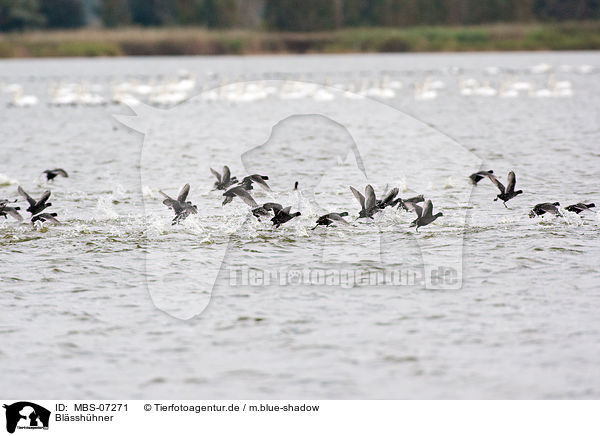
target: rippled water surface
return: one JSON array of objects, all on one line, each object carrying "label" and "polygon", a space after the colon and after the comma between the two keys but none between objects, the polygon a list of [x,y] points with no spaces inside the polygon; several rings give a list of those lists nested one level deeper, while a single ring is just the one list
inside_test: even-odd
[{"label": "rippled water surface", "polygon": [[[47,188],[61,224],[33,226],[0,217],[0,391],[9,398],[593,398],[600,396],[600,327],[599,216],[595,212],[529,219],[528,212],[538,202],[600,202],[599,56],[596,52],[562,53],[307,56],[0,61],[0,198],[16,199],[19,184],[36,198]],[[257,222],[238,198],[224,207],[209,170],[228,164],[238,177],[251,173],[268,174],[272,192],[252,190],[257,202],[277,201],[303,214],[275,231],[267,220]],[[417,233],[409,226],[415,214],[386,208],[372,220],[355,220],[359,207],[348,186],[362,190],[370,182],[379,197],[386,188],[398,187],[403,198],[423,193],[445,215]],[[467,175],[478,169],[493,169],[503,183],[511,169],[524,193],[506,204],[493,201],[498,190],[486,179],[473,189]],[[190,199],[200,210],[179,226],[171,226],[172,212],[161,204],[160,189],[174,196],[185,182],[191,185]],[[59,88],[102,96],[107,105],[56,105]],[[408,274],[402,283],[373,285],[347,276],[358,271]],[[350,225],[310,230],[321,213],[348,210]],[[39,99],[31,108],[11,105],[15,88]],[[46,183],[41,170],[63,166],[71,176]],[[452,270],[439,289],[431,280],[431,267]],[[125,94],[152,105],[127,107],[110,101]],[[342,283],[327,283],[315,270],[342,273]],[[261,273],[283,273],[268,284]]]}]

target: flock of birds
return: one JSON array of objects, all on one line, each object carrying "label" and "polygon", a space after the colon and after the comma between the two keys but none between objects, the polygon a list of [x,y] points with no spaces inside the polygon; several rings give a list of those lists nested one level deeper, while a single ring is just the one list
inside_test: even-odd
[{"label": "flock of birds", "polygon": [[[507,202],[511,199],[524,192],[521,190],[515,190],[516,182],[516,177],[514,172],[510,171],[508,175],[508,182],[506,187],[500,182],[494,174],[493,170],[476,172],[469,176],[473,184],[477,185],[482,179],[487,178],[499,189],[500,192],[493,201],[502,200],[505,207]],[[530,212],[528,217],[532,218],[549,213],[556,216],[561,216],[563,215],[559,208],[560,204],[558,201],[553,203],[542,203],[536,204]],[[580,202],[567,206],[565,210],[579,214],[584,211],[589,210],[595,207],[595,203],[584,203]]]},{"label": "flock of birds", "polygon": [[[250,207],[251,212],[259,221],[264,218],[269,218],[274,228],[278,228],[283,224],[302,214],[300,212],[291,213],[291,206],[285,207],[278,203],[270,202],[259,205],[251,194],[254,184],[269,192],[273,192],[267,182],[268,176],[257,174],[249,175],[240,180],[232,175],[229,166],[224,166],[221,173],[211,168],[212,173],[216,179],[213,187],[217,190],[223,190],[223,206],[231,202],[234,198],[238,198]],[[399,188],[387,189],[378,200],[372,185],[365,186],[364,195],[352,186],[349,187],[361,208],[356,219],[363,218],[373,219],[374,215],[388,207],[394,207],[416,213],[416,217],[411,224],[416,230],[433,222],[438,218],[443,216],[443,212],[433,213],[433,202],[422,195],[404,199],[398,196]],[[516,177],[513,171],[509,172],[506,186],[495,176],[493,170],[476,172],[468,177],[475,186],[484,178],[488,178],[500,191],[493,200],[501,200],[506,208],[507,202],[518,195],[522,194],[523,190],[515,190],[516,184]],[[191,185],[185,184],[176,199],[159,190],[165,199],[162,203],[174,211],[175,216],[172,222],[173,225],[180,223],[191,214],[197,214],[198,208],[187,200]],[[314,230],[319,226],[327,227],[333,224],[350,225],[344,218],[350,214],[344,210],[343,212],[331,212],[318,217]],[[563,215],[559,209],[560,203],[541,203],[534,206],[530,213],[530,217],[540,216],[549,213],[555,215]],[[566,207],[567,210],[578,214],[595,207],[595,203],[576,203]],[[295,182],[294,190],[298,190],[298,182]]]},{"label": "flock of birds", "polygon": [[[51,191],[47,190],[43,193],[39,200],[36,200],[32,197],[20,186],[18,186],[18,193],[27,201],[28,205],[26,211],[31,214],[30,221],[33,225],[37,222],[50,222],[54,224],[61,224],[56,218],[58,214],[54,212],[48,212],[45,210],[53,204],[48,201],[51,195]],[[0,217],[7,219],[8,215],[20,222],[24,220],[19,212],[22,208],[18,206],[9,206],[9,204],[13,204],[18,202],[18,200],[11,201],[6,199],[0,199]],[[58,176],[69,177],[68,173],[63,169],[58,168],[44,171],[47,181],[52,181]]]},{"label": "flock of birds", "polygon": [[[381,80],[377,79],[373,80],[364,79],[357,84],[332,83],[326,79],[326,88],[315,83],[285,81],[279,86],[274,86],[265,81],[228,83],[222,81],[215,89],[205,85],[198,96],[198,101],[254,102],[272,97],[284,100],[311,99],[318,101],[330,101],[340,97],[348,99],[360,99],[368,97],[379,99],[392,99],[397,97],[404,86],[402,82],[385,77]],[[194,96],[195,82],[186,80],[165,85],[152,85],[141,83],[124,83],[113,86],[112,97],[107,97],[102,94],[102,86],[73,83],[64,84],[50,89],[47,103],[51,106],[101,106],[109,104],[120,104],[134,107],[144,103],[159,107],[166,107],[182,103]],[[532,97],[571,97],[573,94],[571,81],[565,80],[558,81],[551,75],[544,84],[540,85],[533,82],[507,78],[495,87],[490,81],[482,81],[472,78],[459,78],[458,84],[459,94],[463,96],[514,98],[525,95]],[[415,100],[433,100],[440,96],[448,86],[444,80],[426,78],[411,85]],[[21,84],[9,84],[2,89],[11,96],[8,107],[30,107],[38,105],[40,101],[37,95],[25,94]]]},{"label": "flock of birds", "polygon": [[[224,166],[222,173],[210,168],[216,179],[214,186],[216,190],[224,190],[224,197],[223,206],[237,197],[249,206],[252,213],[259,221],[263,218],[270,218],[274,228],[278,228],[283,224],[302,214],[300,212],[291,213],[291,206],[285,207],[278,203],[270,202],[264,203],[261,207],[250,194],[254,183],[267,191],[272,192],[266,181],[270,177],[263,175],[255,174],[244,177],[240,182],[236,177],[231,177],[229,166]],[[426,201],[424,209],[416,203],[425,201],[422,195],[408,199],[397,197],[399,189],[395,188],[385,193],[382,198],[378,200],[371,185],[366,185],[365,196],[351,186],[350,189],[361,206],[358,218],[373,218],[374,214],[388,207],[401,207],[407,210],[412,209],[417,213],[417,217],[412,223],[417,229],[432,222],[442,214],[432,214],[433,206],[430,200]],[[332,224],[337,223],[345,225],[350,224],[343,218],[349,216],[348,212],[330,212],[319,217],[313,230],[320,226],[328,227]],[[194,213],[195,207],[187,202],[189,208],[182,214],[177,212],[182,208],[181,202],[178,210],[174,209],[176,215],[173,224],[177,223],[191,212]],[[181,192],[186,196],[190,186],[186,184]],[[169,196],[164,202],[167,206],[171,205]],[[298,190],[298,182],[295,181],[294,190]]]},{"label": "flock of birds", "polygon": [[[196,81],[189,72],[183,70],[178,77],[158,81],[146,82],[140,80],[128,81],[111,81],[109,86],[112,91],[112,97],[105,96],[105,85],[97,82],[69,82],[51,83],[48,88],[47,102],[49,106],[63,107],[70,106],[103,106],[109,104],[120,104],[130,106],[136,106],[143,102],[158,106],[166,106],[180,103],[189,98],[190,94],[196,87]],[[25,94],[23,85],[19,83],[10,83],[6,84],[0,83],[0,93],[5,93],[11,95],[8,107],[32,107],[41,103],[37,95]]]},{"label": "flock of birds", "polygon": [[[237,198],[250,207],[252,215],[260,221],[266,218],[270,219],[274,228],[278,228],[282,225],[301,215],[299,211],[292,213],[291,206],[284,207],[279,203],[269,202],[259,205],[251,194],[255,185],[268,192],[272,192],[267,182],[269,176],[257,174],[248,175],[240,180],[231,174],[230,167],[224,166],[222,172],[210,169],[215,178],[214,189],[224,191],[222,206],[226,205]],[[374,215],[387,207],[416,212],[416,218],[411,222],[411,227],[415,227],[417,232],[420,227],[426,226],[443,216],[443,212],[433,213],[433,202],[422,195],[402,199],[399,195],[399,188],[386,189],[379,200],[371,184],[365,186],[364,195],[352,186],[348,187],[360,205],[357,218],[367,218],[374,219]],[[493,201],[501,200],[505,207],[508,201],[524,192],[516,189],[516,177],[513,171],[509,171],[506,186],[495,176],[493,170],[475,172],[468,177],[475,186],[482,180],[487,178],[500,190]],[[18,185],[18,192],[29,203],[26,211],[31,214],[30,219],[32,225],[38,222],[49,222],[58,225],[57,213],[45,211],[53,204],[48,201],[52,192],[47,189],[37,201]],[[174,211],[173,225],[179,224],[191,214],[198,214],[198,207],[187,200],[190,190],[190,184],[185,184],[175,199],[161,190],[158,192],[164,197],[163,204]],[[317,219],[313,230],[320,226],[328,227],[333,224],[350,225],[344,218],[350,216],[347,211],[326,213]],[[9,215],[20,222],[24,220],[20,213],[21,207],[13,205],[19,201],[3,199],[0,203],[0,217],[7,219]],[[562,216],[559,202],[536,204],[529,213],[530,218],[547,214]],[[594,203],[580,203],[568,205],[565,210],[579,214],[595,207]],[[44,171],[47,181],[52,181],[58,176],[69,177],[68,173],[61,168]],[[298,190],[298,183],[296,180],[293,190]]]},{"label": "flock of birds", "polygon": [[[379,99],[392,99],[400,95],[401,90],[409,88],[415,100],[434,100],[453,85],[442,78],[434,78],[428,72],[423,79],[406,84],[389,73],[374,77],[363,77],[353,81],[337,80],[327,75],[322,81],[325,87],[318,85],[312,77],[307,79],[301,75],[296,79],[286,76],[278,83],[262,78],[243,78],[231,81],[210,72],[208,79],[212,85],[206,84],[199,88],[195,74],[181,69],[175,77],[160,77],[149,79],[138,77],[123,80],[111,79],[108,84],[109,92],[105,92],[106,84],[94,81],[50,83],[47,100],[49,106],[99,106],[109,104],[118,104],[134,106],[144,103],[160,107],[167,107],[185,102],[199,91],[198,101],[214,101],[249,102],[272,98],[278,98],[283,100],[310,99],[317,101],[329,101],[337,98],[358,99],[367,97]],[[441,71],[442,75],[455,75],[459,95],[466,96],[513,98],[522,96],[537,97],[571,97],[573,93],[572,83],[568,80],[558,80],[552,67],[545,63],[525,69],[525,73],[546,76],[544,81],[519,78],[518,72],[491,67],[485,69],[485,77],[481,79],[465,75],[461,69],[449,69]],[[0,92],[10,95],[9,107],[33,107],[41,102],[37,95],[25,94],[23,85],[19,83],[0,83]],[[556,72],[588,74],[595,70],[589,65],[574,66],[564,65],[559,67]],[[500,74],[502,79],[490,79]]]}]

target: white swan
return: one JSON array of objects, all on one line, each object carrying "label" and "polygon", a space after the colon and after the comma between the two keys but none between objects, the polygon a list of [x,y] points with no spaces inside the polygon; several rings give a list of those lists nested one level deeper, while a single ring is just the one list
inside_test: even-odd
[{"label": "white swan", "polygon": [[23,91],[22,87],[14,92],[10,105],[17,107],[31,107],[37,105],[39,101],[37,97],[33,95],[23,95]]}]

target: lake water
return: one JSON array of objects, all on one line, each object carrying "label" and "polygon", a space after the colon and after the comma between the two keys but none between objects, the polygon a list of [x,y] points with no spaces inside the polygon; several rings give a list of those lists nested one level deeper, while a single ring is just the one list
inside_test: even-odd
[{"label": "lake water", "polygon": [[[540,202],[600,202],[600,84],[600,56],[597,52],[541,53],[444,54],[11,60],[0,61],[0,198],[17,199],[19,184],[35,198],[50,188],[52,207],[62,224],[31,225],[0,217],[0,390],[6,398],[548,398],[597,398],[600,394],[600,269],[600,217],[595,211],[529,218],[531,207]],[[268,174],[272,193],[256,188],[251,192],[258,202],[277,201],[303,214],[275,230],[268,220],[256,221],[239,198],[222,207],[222,191],[213,191],[210,169],[227,164],[238,178],[251,173]],[[388,208],[373,219],[356,219],[360,208],[348,186],[363,190],[371,182],[378,196],[396,186],[404,198],[422,193],[444,215],[417,232],[410,226],[415,214]],[[474,189],[467,176],[478,169],[492,169],[504,184],[511,169],[524,193],[504,204],[492,201],[499,191],[485,178]],[[200,210],[178,226],[171,226],[173,215],[162,203],[161,189],[174,197],[185,182],[191,185],[189,198]],[[311,230],[319,214],[347,210],[349,224]],[[46,183],[41,172],[59,166],[71,176]],[[111,102],[130,99],[131,107]],[[30,107],[23,95],[36,97]]]}]

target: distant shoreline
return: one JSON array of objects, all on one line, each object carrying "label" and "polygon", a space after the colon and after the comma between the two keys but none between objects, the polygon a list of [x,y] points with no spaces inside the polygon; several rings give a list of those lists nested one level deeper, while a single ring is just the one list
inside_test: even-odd
[{"label": "distant shoreline", "polygon": [[243,30],[208,30],[201,28],[147,28],[87,29],[67,31],[38,31],[0,34],[0,58],[130,56],[291,54],[312,53],[460,52],[469,51],[527,51],[550,50],[600,50],[600,21],[581,22],[479,25],[475,26],[442,26],[398,28],[352,28],[332,31],[308,33],[290,33]]}]

